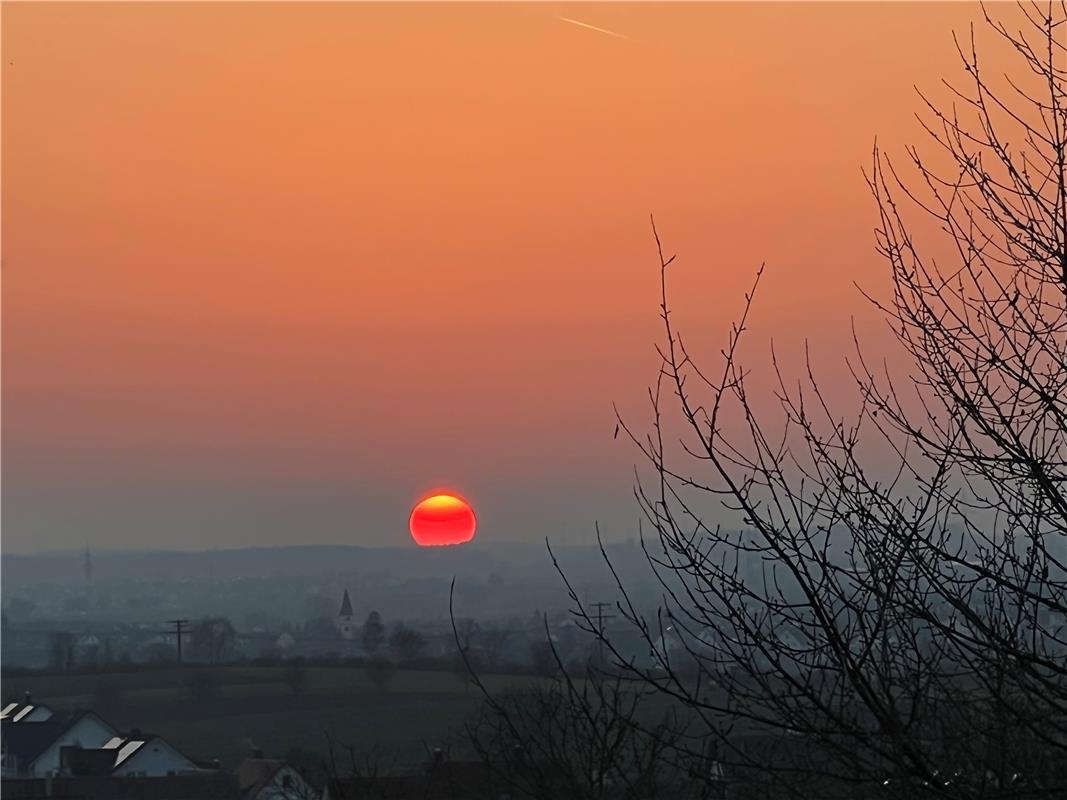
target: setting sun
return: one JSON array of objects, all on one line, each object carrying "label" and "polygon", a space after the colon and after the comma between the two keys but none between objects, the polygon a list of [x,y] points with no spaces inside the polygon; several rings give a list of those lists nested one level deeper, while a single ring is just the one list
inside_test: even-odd
[{"label": "setting sun", "polygon": [[419,546],[439,546],[463,544],[470,541],[475,537],[476,519],[472,508],[466,500],[454,494],[438,493],[424,499],[414,507],[409,520],[409,526],[412,537]]}]

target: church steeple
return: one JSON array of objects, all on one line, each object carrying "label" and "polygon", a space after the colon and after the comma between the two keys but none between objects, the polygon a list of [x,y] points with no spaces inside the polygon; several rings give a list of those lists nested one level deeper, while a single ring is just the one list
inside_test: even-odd
[{"label": "church steeple", "polygon": [[344,592],[343,598],[338,616],[342,618],[351,618],[353,615],[353,611],[347,587]]},{"label": "church steeple", "polygon": [[337,627],[342,638],[346,640],[351,640],[354,638],[353,615],[353,610],[347,587],[344,592],[343,598],[336,622]]}]

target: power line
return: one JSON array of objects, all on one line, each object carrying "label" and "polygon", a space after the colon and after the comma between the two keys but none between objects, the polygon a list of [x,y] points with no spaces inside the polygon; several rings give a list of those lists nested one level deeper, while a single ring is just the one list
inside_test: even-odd
[{"label": "power line", "polygon": [[182,627],[190,622],[188,619],[174,619],[166,621],[170,624],[175,626],[175,630],[177,646],[177,660],[178,664],[182,664]]}]

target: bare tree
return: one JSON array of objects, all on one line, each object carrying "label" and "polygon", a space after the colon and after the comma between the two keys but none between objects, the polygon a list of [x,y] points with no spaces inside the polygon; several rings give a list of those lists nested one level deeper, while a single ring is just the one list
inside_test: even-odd
[{"label": "bare tree", "polygon": [[410,662],[418,658],[425,646],[425,638],[418,632],[402,624],[397,624],[388,639],[389,648],[401,661]]},{"label": "bare tree", "polygon": [[[540,798],[550,797],[589,800],[600,798],[679,798],[710,796],[705,781],[694,781],[678,761],[678,753],[686,753],[688,742],[683,742],[684,726],[668,715],[651,723],[641,719],[647,693],[619,677],[609,678],[594,672],[589,678],[574,681],[559,671],[558,677],[538,685],[487,695],[480,714],[467,728],[467,735],[478,756],[513,797]],[[714,763],[709,761],[709,776],[713,775]]]},{"label": "bare tree", "polygon": [[550,638],[533,640],[529,646],[529,666],[535,675],[546,677],[551,677],[558,671],[558,665],[555,650]]},{"label": "bare tree", "polygon": [[56,671],[63,672],[70,671],[74,665],[74,648],[75,640],[74,635],[66,631],[51,631],[48,636],[49,660],[49,667]]},{"label": "bare tree", "polygon": [[[708,791],[716,774],[714,760],[689,758],[694,739],[685,722],[671,709],[648,709],[649,687],[619,675],[607,675],[590,666],[580,678],[567,673],[557,652],[546,637],[549,656],[555,661],[551,678],[493,693],[484,683],[473,665],[468,665],[472,682],[484,696],[480,713],[466,727],[466,737],[495,784],[513,798],[560,798],[564,800],[597,800],[601,798],[708,798],[721,796]],[[688,770],[700,761],[710,780],[695,780]],[[453,614],[453,630],[459,646],[461,631]]]},{"label": "bare tree", "polygon": [[361,643],[364,651],[370,655],[374,655],[384,642],[386,637],[385,628],[380,615],[378,611],[371,611],[365,621],[361,631]]},{"label": "bare tree", "polygon": [[[892,297],[875,303],[885,313],[912,368],[907,376],[871,364],[859,346],[851,361],[859,408],[849,420],[833,408],[809,361],[803,380],[792,382],[771,350],[780,416],[758,414],[739,351],[755,293],[754,287],[714,369],[698,363],[672,319],[667,280],[673,261],[660,251],[662,340],[660,373],[651,391],[651,432],[643,435],[620,417],[620,424],[652,468],[635,493],[653,533],[643,544],[664,596],[658,610],[639,608],[620,581],[619,610],[648,643],[652,664],[637,663],[604,640],[617,665],[701,718],[727,767],[731,796],[1000,798],[1065,796],[1067,786],[1067,307],[1067,5],[1022,6],[1011,24],[985,16],[985,30],[1018,57],[1017,75],[989,76],[981,66],[974,31],[957,45],[968,85],[947,87],[955,100],[948,111],[921,95],[932,155],[910,147],[906,170],[877,150],[868,178],[879,211],[878,250],[891,267]],[[595,620],[572,589],[572,601],[586,631],[600,636]],[[921,231],[937,227],[943,239],[926,243]],[[927,254],[947,244],[950,261]],[[737,522],[713,524],[714,512]]]},{"label": "bare tree", "polygon": [[453,616],[452,621],[453,632],[456,644],[456,651],[453,661],[453,670],[458,679],[466,685],[473,679],[475,670],[482,668],[482,654],[476,643],[481,631],[480,625],[472,618],[457,619]]},{"label": "bare tree", "polygon": [[501,666],[505,646],[512,633],[507,628],[500,626],[483,628],[480,632],[479,639],[480,649],[486,669],[495,670]]},{"label": "bare tree", "polygon": [[225,617],[217,617],[204,617],[195,621],[190,630],[191,643],[194,650],[211,663],[221,663],[235,644],[236,632],[230,620]]}]

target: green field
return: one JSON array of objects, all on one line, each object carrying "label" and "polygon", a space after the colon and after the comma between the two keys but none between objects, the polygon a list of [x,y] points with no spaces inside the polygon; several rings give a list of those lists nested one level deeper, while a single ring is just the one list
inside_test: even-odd
[{"label": "green field", "polygon": [[[384,752],[383,764],[402,766],[426,760],[427,749],[456,742],[462,725],[475,712],[482,699],[479,691],[456,674],[445,671],[398,670],[383,692],[373,685],[361,667],[308,667],[302,692],[295,697],[283,680],[282,666],[228,666],[110,673],[5,677],[3,690],[4,698],[19,698],[23,691],[32,691],[35,700],[63,710],[93,707],[100,687],[114,687],[110,705],[99,713],[120,729],[136,728],[162,736],[197,761],[217,758],[224,764],[236,764],[253,743],[269,756],[282,757],[294,747],[326,755],[332,738],[338,758],[347,760],[347,746],[364,753],[377,746]],[[184,686],[193,671],[206,671],[215,687],[214,698],[195,700]],[[538,680],[519,676],[486,676],[485,683],[493,692]]]}]

